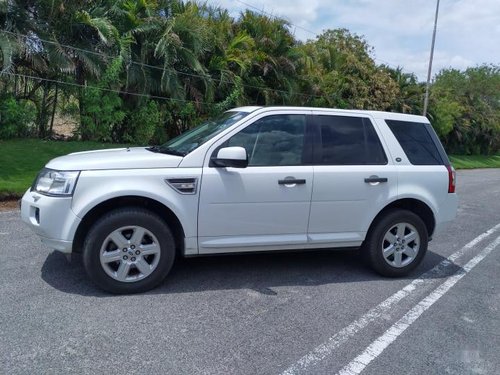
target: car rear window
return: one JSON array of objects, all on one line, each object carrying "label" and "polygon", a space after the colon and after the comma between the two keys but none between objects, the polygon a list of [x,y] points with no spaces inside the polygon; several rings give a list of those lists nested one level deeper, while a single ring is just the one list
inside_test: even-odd
[{"label": "car rear window", "polygon": [[406,121],[390,120],[385,120],[389,127],[400,144],[411,163],[415,165],[443,165],[443,160],[435,143],[430,134],[426,124],[424,123]]},{"label": "car rear window", "polygon": [[321,132],[321,145],[319,159],[319,164],[324,165],[382,165],[387,164],[387,158],[373,126],[369,119],[357,117],[330,115],[317,115],[315,118],[319,125]]}]

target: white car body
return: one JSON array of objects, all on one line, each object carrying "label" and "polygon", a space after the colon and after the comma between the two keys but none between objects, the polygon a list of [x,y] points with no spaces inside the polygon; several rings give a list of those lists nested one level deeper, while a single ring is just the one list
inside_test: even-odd
[{"label": "white car body", "polygon": [[[96,209],[120,197],[138,197],[154,203],[172,214],[180,227],[182,253],[187,256],[219,253],[295,249],[359,247],[363,242],[372,223],[379,213],[392,204],[403,200],[421,202],[432,212],[432,223],[427,223],[431,237],[455,217],[457,208],[457,194],[448,192],[449,176],[444,165],[413,165],[385,121],[396,120],[428,123],[426,117],[373,111],[342,110],[287,107],[243,107],[233,111],[250,112],[247,116],[183,157],[150,152],[144,148],[117,149],[76,153],[54,159],[47,164],[47,168],[63,171],[81,171],[73,195],[69,197],[54,197],[29,189],[22,199],[21,217],[49,247],[68,254],[81,248],[82,223],[88,226],[89,217]],[[232,136],[260,118],[278,114],[292,114],[366,117],[373,125],[387,158],[386,165],[311,165],[289,166],[256,166],[244,168],[210,168],[210,158],[216,149]],[[183,194],[173,188],[166,180],[192,178],[197,186],[193,194]],[[306,181],[302,184],[278,184],[278,181],[289,177]],[[383,176],[388,182],[365,183],[364,179],[372,176]]]}]

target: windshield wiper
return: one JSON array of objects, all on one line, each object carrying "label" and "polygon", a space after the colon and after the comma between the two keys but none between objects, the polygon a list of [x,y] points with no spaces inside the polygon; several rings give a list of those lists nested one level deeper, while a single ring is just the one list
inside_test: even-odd
[{"label": "windshield wiper", "polygon": [[154,152],[173,155],[180,156],[184,156],[187,154],[186,153],[178,151],[174,149],[170,148],[164,148],[160,146],[152,146],[146,149],[153,152]]}]

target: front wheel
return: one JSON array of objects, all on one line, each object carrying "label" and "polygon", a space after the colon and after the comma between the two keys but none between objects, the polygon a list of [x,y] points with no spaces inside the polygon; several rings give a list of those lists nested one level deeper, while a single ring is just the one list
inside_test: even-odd
[{"label": "front wheel", "polygon": [[370,266],[377,272],[384,276],[395,277],[404,276],[417,267],[421,262],[427,250],[428,244],[428,235],[426,227],[422,219],[411,211],[396,209],[388,212],[376,222],[370,230],[365,241],[363,250]]},{"label": "front wheel", "polygon": [[162,282],[172,267],[175,256],[175,242],[170,230],[164,221],[152,212],[141,208],[130,207],[111,211],[96,222],[90,230],[86,238],[83,248],[83,261],[85,269],[91,280],[101,288],[112,293],[134,293],[143,292],[153,288]]}]

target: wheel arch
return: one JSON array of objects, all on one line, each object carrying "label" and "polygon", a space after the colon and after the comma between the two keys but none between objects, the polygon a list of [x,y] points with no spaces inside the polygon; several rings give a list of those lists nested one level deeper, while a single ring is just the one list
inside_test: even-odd
[{"label": "wheel arch", "polygon": [[433,211],[428,204],[419,199],[413,198],[402,198],[392,202],[383,208],[375,217],[370,225],[368,232],[369,232],[378,220],[387,212],[394,209],[404,209],[412,212],[421,218],[425,225],[430,240],[435,229],[436,225],[436,220],[435,215]]},{"label": "wheel arch", "polygon": [[117,208],[126,206],[146,208],[150,210],[156,214],[167,223],[172,231],[175,241],[177,255],[183,256],[185,247],[185,232],[179,219],[171,209],[159,201],[147,197],[131,195],[112,198],[101,202],[88,211],[84,216],[79,224],[75,233],[73,244],[73,252],[77,253],[81,253],[84,240],[93,223],[105,213]]}]

